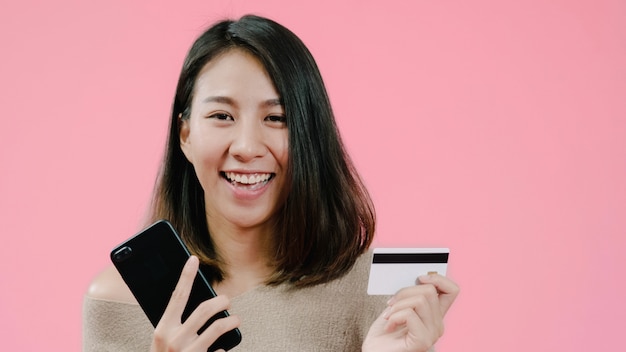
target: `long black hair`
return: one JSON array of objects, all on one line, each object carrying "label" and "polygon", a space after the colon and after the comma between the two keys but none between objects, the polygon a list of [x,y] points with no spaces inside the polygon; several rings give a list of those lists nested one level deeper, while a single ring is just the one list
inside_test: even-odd
[{"label": "long black hair", "polygon": [[285,27],[271,20],[248,14],[237,21],[227,20],[216,23],[197,38],[186,57],[179,79],[171,114],[170,128],[164,159],[154,192],[151,220],[168,219],[177,229],[192,252],[198,256],[216,281],[223,279],[223,272],[209,233],[204,202],[204,193],[192,165],[185,157],[180,148],[180,120],[188,117],[197,76],[204,66],[216,56],[233,49],[245,50],[262,62],[284,104],[289,138],[289,155],[288,168],[290,189],[284,204],[276,215],[273,250],[274,275],[268,280],[268,284],[276,284],[288,281],[304,286],[327,282],[344,274],[351,268],[357,257],[367,249],[372,242],[375,226],[375,213],[370,197],[343,146],[320,72],[310,52],[299,38]]}]

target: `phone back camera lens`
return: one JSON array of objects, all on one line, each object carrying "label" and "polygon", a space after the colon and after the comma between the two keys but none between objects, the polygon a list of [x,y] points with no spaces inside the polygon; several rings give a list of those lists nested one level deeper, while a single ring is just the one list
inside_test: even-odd
[{"label": "phone back camera lens", "polygon": [[114,252],[113,256],[113,260],[116,262],[122,262],[128,259],[132,254],[132,250],[129,246],[125,246]]}]

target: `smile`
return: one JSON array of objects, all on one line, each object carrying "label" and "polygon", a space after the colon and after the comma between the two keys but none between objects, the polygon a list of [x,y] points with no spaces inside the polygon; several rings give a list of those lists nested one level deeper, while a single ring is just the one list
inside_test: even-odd
[{"label": "smile", "polygon": [[259,185],[261,186],[267,183],[275,174],[271,173],[240,174],[233,172],[221,172],[222,177],[223,177],[235,186],[239,184],[241,185],[252,186]]}]

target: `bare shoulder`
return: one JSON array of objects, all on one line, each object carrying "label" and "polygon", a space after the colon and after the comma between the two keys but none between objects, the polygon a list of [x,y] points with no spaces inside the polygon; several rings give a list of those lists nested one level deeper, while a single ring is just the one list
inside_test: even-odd
[{"label": "bare shoulder", "polygon": [[89,287],[86,294],[91,298],[100,300],[115,301],[129,303],[135,303],[137,302],[120,275],[113,265],[111,265],[105,269],[94,278]]}]

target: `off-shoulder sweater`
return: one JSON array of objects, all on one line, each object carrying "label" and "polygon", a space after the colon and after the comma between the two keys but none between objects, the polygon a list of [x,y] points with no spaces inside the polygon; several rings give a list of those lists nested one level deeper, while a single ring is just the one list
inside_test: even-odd
[{"label": "off-shoulder sweater", "polygon": [[[367,284],[372,253],[368,252],[360,257],[350,271],[344,276],[328,283],[304,288],[295,288],[287,283],[276,286],[261,286],[231,299],[230,313],[239,315],[241,322],[242,343],[231,351],[237,352],[252,351],[360,351],[363,340],[370,326],[378,315],[385,309],[388,296],[367,296]],[[149,351],[154,329],[138,304],[132,304],[96,299],[87,295],[84,299],[83,308],[83,350],[87,352],[96,351]]]}]

